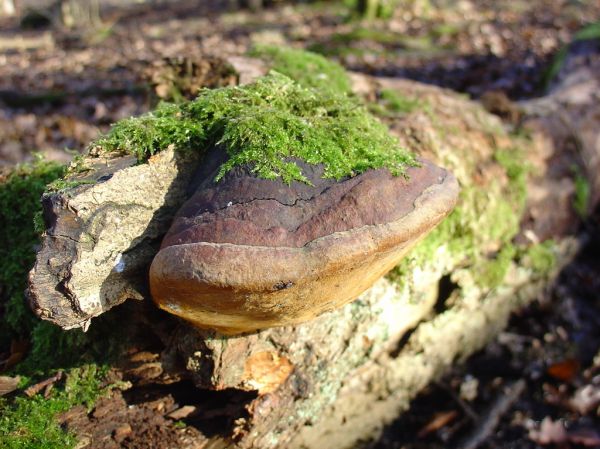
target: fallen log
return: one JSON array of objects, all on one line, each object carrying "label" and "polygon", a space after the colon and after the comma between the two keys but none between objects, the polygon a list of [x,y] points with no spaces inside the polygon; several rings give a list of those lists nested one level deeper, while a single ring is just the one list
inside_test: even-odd
[{"label": "fallen log", "polygon": [[[360,441],[375,437],[383,425],[408,407],[410,399],[450,366],[485,345],[506,324],[509,314],[537,296],[578,247],[571,233],[578,216],[572,205],[576,190],[559,191],[548,185],[548,176],[565,185],[575,186],[575,173],[559,169],[565,149],[534,130],[530,139],[508,133],[500,121],[477,104],[449,91],[408,81],[370,78],[356,75],[353,80],[356,92],[377,97],[384,91],[393,93],[413,106],[402,112],[388,111],[389,123],[404,147],[453,171],[463,189],[456,210],[386,278],[380,280],[356,301],[302,324],[268,329],[247,335],[227,337],[180,323],[162,357],[166,370],[183,372],[173,360],[183,360],[184,372],[202,389],[254,392],[245,406],[247,413],[211,439],[215,447],[220,443],[241,448],[272,448],[353,447]],[[178,163],[176,153],[167,149],[145,165],[132,166],[128,160],[102,160],[108,171],[100,172],[95,164],[84,174],[67,179],[80,184],[46,196],[44,206],[49,229],[30,281],[30,296],[38,314],[64,327],[85,326],[91,318],[130,297],[148,300],[145,272],[174,213],[186,197],[192,163]],[[529,212],[540,207],[540,199],[560,198],[559,207],[547,208],[544,214]],[[161,173],[160,191],[149,189],[155,183],[146,179],[155,169]],[[527,173],[525,160],[535,163],[535,176]],[[592,198],[597,198],[598,187],[591,183]],[[594,155],[600,154],[597,144],[590,149]],[[128,194],[145,199],[141,205]],[[544,191],[546,195],[528,193]]]}]

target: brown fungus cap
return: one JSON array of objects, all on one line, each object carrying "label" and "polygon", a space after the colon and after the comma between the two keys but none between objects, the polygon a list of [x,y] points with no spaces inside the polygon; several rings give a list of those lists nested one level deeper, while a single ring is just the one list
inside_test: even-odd
[{"label": "brown fungus cap", "polygon": [[355,299],[398,263],[410,248],[439,223],[455,206],[459,188],[454,175],[422,159],[420,167],[408,168],[406,177],[391,175],[387,169],[370,170],[354,177],[339,181],[322,178],[322,167],[297,162],[312,185],[295,182],[288,186],[278,181],[259,179],[246,167],[236,167],[216,184],[213,180],[220,161],[215,152],[197,176],[196,191],[179,211],[151,266],[150,281],[152,297],[160,307],[189,321],[198,327],[212,329],[225,334],[235,334],[307,321],[325,312],[342,306]]}]

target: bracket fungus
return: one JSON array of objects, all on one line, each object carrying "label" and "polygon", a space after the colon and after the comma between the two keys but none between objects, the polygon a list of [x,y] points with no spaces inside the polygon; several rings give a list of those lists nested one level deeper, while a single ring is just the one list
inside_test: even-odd
[{"label": "bracket fungus", "polygon": [[150,286],[153,299],[164,310],[179,316],[201,328],[213,329],[223,334],[231,335],[304,322],[352,301],[395,266],[413,245],[421,239],[453,209],[458,195],[458,183],[451,173],[424,160],[417,166],[408,168],[405,176],[394,176],[385,168],[368,170],[358,175],[339,180],[323,178],[323,166],[296,161],[310,183],[293,181],[289,186],[277,180],[260,179],[248,165],[235,167],[218,182],[214,181],[222,156],[215,150],[198,173],[195,192],[178,212],[150,268]]}]

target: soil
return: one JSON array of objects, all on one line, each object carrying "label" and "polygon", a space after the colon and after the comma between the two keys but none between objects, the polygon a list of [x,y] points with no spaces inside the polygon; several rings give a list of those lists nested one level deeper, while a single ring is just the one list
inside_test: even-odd
[{"label": "soil", "polygon": [[[192,80],[179,89],[184,96],[193,96],[199,87],[230,84],[232,74],[219,68],[219,77],[203,79],[207,62],[243,53],[256,42],[284,43],[323,51],[351,69],[377,75],[406,77],[451,88],[475,97],[494,91],[510,101],[543,94],[544,76],[557,50],[563,46],[582,25],[600,19],[600,5],[592,1],[540,0],[533,2],[462,1],[451,7],[436,8],[425,17],[410,11],[401,11],[385,22],[372,24],[379,36],[346,38],[357,27],[346,20],[345,9],[335,6],[281,6],[257,12],[224,9],[225,2],[213,0],[113,8],[105,14],[105,28],[64,30],[50,27],[23,31],[17,19],[3,18],[0,22],[0,168],[30,159],[38,151],[53,159],[66,161],[117,120],[149,110],[159,99],[169,97],[169,74],[189,70]],[[485,418],[496,414],[497,423],[480,448],[539,448],[547,443],[562,447],[600,447],[600,422],[597,411],[600,400],[600,259],[600,209],[587,220],[581,232],[583,248],[577,259],[563,271],[554,287],[515,317],[497,340],[427,389],[413,403],[410,411],[387,427],[381,440],[364,445],[370,449],[466,447],[485,426]],[[153,374],[153,359],[141,362],[142,369],[122,368],[115,374],[133,383],[131,388],[102,399],[91,412],[77,407],[62,416],[63,425],[96,448],[200,448],[221,426],[232,426],[231,417],[243,418],[248,398],[238,391],[213,393],[196,390],[188,380],[168,379]],[[493,407],[514,382],[526,382],[524,390],[505,409]],[[404,39],[386,39],[386,34],[401,35]],[[220,404],[226,402],[235,408],[224,410]]]}]

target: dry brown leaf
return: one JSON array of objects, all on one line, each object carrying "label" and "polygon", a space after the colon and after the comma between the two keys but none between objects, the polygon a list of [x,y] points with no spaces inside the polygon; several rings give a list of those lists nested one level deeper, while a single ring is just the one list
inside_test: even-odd
[{"label": "dry brown leaf", "polygon": [[589,384],[577,389],[573,395],[568,401],[569,408],[583,415],[585,415],[596,409],[600,403],[600,387],[595,385]]},{"label": "dry brown leaf", "polygon": [[[38,393],[42,390],[51,386],[56,382],[61,379],[63,375],[63,371],[58,371],[55,375],[42,381],[35,384],[27,388],[24,392],[28,397],[32,397]],[[48,392],[50,391],[48,388]]]},{"label": "dry brown leaf", "polygon": [[556,379],[566,382],[570,382],[578,373],[580,369],[580,361],[573,359],[568,359],[563,361],[555,363],[549,366],[547,370],[548,375]]},{"label": "dry brown leaf", "polygon": [[545,417],[542,421],[539,429],[531,429],[529,432],[529,439],[541,445],[556,444],[562,444],[568,441],[567,432],[561,420],[554,421],[549,417]]},{"label": "dry brown leaf", "polygon": [[424,427],[420,429],[417,435],[418,438],[423,438],[432,433],[444,427],[454,420],[458,415],[458,413],[455,409],[450,411],[440,412],[436,413],[433,417]]}]

